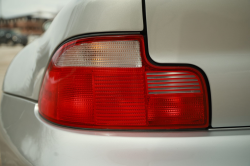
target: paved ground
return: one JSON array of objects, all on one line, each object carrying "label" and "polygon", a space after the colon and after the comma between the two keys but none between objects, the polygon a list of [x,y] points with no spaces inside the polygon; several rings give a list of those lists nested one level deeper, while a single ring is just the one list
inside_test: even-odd
[{"label": "paved ground", "polygon": [[[5,46],[1,45],[0,48],[0,88],[1,86],[0,94],[0,98],[1,100],[2,92],[2,86],[4,77],[8,67],[10,63],[18,52],[24,48],[21,46],[14,46],[16,47],[9,46]],[[0,157],[0,166],[1,166],[1,155]]]}]

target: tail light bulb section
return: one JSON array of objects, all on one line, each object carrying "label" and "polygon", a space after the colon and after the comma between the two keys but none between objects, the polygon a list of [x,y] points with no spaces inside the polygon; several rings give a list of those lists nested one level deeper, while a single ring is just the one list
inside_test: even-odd
[{"label": "tail light bulb section", "polygon": [[154,66],[146,59],[143,35],[122,35],[120,36],[109,36],[91,37],[79,39],[69,42],[60,47],[52,58],[45,75],[39,97],[39,111],[42,116],[52,122],[62,125],[74,127],[100,129],[174,129],[197,128],[204,128],[208,127],[209,121],[209,113],[208,96],[206,84],[202,74],[197,70],[191,67],[175,66]]}]

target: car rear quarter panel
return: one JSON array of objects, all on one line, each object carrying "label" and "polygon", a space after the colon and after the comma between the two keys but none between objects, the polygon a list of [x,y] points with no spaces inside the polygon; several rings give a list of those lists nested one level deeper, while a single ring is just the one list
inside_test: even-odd
[{"label": "car rear quarter panel", "polygon": [[[84,1],[72,1],[67,7],[62,10],[44,36],[32,43],[17,55],[8,70],[4,83],[2,100],[0,116],[0,147],[4,165],[34,165],[38,166],[99,165],[105,166],[120,165],[134,165],[138,166],[153,165],[228,165],[249,165],[250,161],[249,155],[250,151],[250,128],[231,130],[171,131],[106,131],[73,129],[55,125],[43,119],[38,113],[37,102],[42,79],[48,63],[54,51],[62,42],[76,35],[115,31],[120,32],[125,32],[143,31],[141,0],[135,0],[86,0]],[[233,10],[235,15],[230,14],[229,9],[234,9],[233,1],[220,0],[202,1],[170,1],[146,0],[146,5],[149,46],[149,54],[154,61],[161,63],[184,63],[196,65],[206,72],[211,86],[213,111],[212,123],[214,127],[223,126],[234,126],[249,125],[249,114],[247,110],[249,103],[243,96],[249,94],[249,56],[249,34],[245,33],[249,31],[249,18],[248,1],[240,0],[242,10]],[[222,5],[216,7],[215,2]],[[225,86],[225,82],[231,83]],[[226,91],[231,88],[230,92]]]}]

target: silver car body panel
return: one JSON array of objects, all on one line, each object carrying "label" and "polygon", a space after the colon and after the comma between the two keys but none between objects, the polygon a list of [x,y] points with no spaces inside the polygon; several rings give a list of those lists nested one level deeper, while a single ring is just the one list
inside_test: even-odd
[{"label": "silver car body panel", "polygon": [[187,0],[146,0],[146,15],[147,21],[148,43],[149,54],[154,61],[160,63],[180,63],[196,65],[206,73],[210,84],[212,104],[212,127],[246,126],[250,126],[250,104],[249,100],[250,92],[250,17],[250,0],[211,0],[207,1]]},{"label": "silver car body panel", "polygon": [[[15,165],[24,166],[37,166],[100,165],[104,166],[131,165],[141,166],[148,165],[158,166],[163,165],[191,165],[195,166],[218,165],[250,165],[250,128],[227,129],[215,128],[209,130],[193,131],[121,131],[87,130],[63,127],[51,123],[43,119],[38,113],[37,102],[43,76],[50,59],[56,49],[64,41],[78,35],[88,35],[106,32],[115,32],[119,34],[139,32],[143,30],[142,5],[140,0],[74,0],[59,13],[49,29],[42,37],[23,49],[16,57],[8,69],[3,87],[4,93],[2,97],[0,116],[0,150],[2,158],[3,166],[11,166]],[[248,0],[212,0],[208,1],[184,0],[175,1],[169,0],[146,0],[147,27],[148,37],[149,54],[154,61],[160,63],[182,63],[196,65],[206,73],[210,85],[212,101],[212,127],[250,126],[250,102],[248,102],[250,93],[250,55],[250,13]]]},{"label": "silver car body panel", "polygon": [[35,100],[38,100],[40,88],[44,73],[52,55],[55,50],[62,42],[71,37],[83,34],[88,34],[100,32],[118,32],[141,31],[143,30],[143,21],[141,0],[83,0],[74,0],[66,6],[56,17],[47,32],[40,38],[33,42],[22,50],[15,58],[12,62],[6,74],[3,86],[3,90],[4,92],[16,95]]},{"label": "silver car body panel", "polygon": [[49,165],[58,166],[81,165],[88,165],[95,166],[99,165],[106,166],[119,166],[117,165],[142,166],[148,165],[150,166],[171,165],[175,166],[184,165],[200,166],[223,165],[231,166],[240,165],[249,165],[250,161],[249,155],[250,153],[250,130],[208,131],[157,131],[153,132],[147,131],[109,131],[87,130],[68,128],[55,125],[44,120],[39,114],[36,105],[37,103],[9,95],[3,94],[1,109],[0,129],[2,134],[0,138],[1,151],[3,160],[3,166],[10,165],[9,162],[13,165],[25,166],[29,165],[42,166]]}]

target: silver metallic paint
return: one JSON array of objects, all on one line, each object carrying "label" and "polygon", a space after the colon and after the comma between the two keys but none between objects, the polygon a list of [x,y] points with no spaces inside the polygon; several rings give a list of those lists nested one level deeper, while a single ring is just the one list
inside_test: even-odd
[{"label": "silver metallic paint", "polygon": [[212,127],[249,126],[250,126],[250,102],[249,98],[250,94],[250,0],[211,0],[207,1],[201,0],[146,0],[146,13],[148,37],[149,54],[154,61],[160,63],[182,63],[195,65],[202,69],[207,75],[210,84],[212,103]]},{"label": "silver metallic paint", "polygon": [[23,166],[27,165],[42,166],[47,166],[51,165],[56,166],[82,165],[99,166],[117,166],[121,165],[138,166],[143,166],[147,165],[152,166],[164,165],[179,166],[185,165],[200,166],[200,165],[207,166],[213,165],[228,166],[243,165],[249,165],[250,161],[249,155],[250,151],[250,130],[214,131],[158,131],[154,132],[132,131],[109,131],[85,130],[61,127],[50,123],[44,120],[39,114],[35,102],[4,94],[2,100],[0,122],[1,137],[0,145],[4,163],[4,166],[11,165],[6,163],[12,162],[13,165]]},{"label": "silver metallic paint", "polygon": [[41,37],[23,49],[15,58],[12,62],[6,74],[3,86],[3,91],[12,94],[29,98],[37,101],[41,84],[46,67],[53,53],[60,43],[69,38],[77,35],[101,32],[138,31],[143,30],[142,5],[140,0],[72,0],[56,17],[47,32]]},{"label": "silver metallic paint", "polygon": [[[154,132],[124,131],[101,131],[76,129],[61,127],[47,122],[38,114],[37,103],[7,94],[3,94],[0,116],[0,151],[2,156],[3,166],[17,165],[22,166],[34,165],[39,166],[50,165],[57,166],[80,165],[144,165],[224,165],[250,165],[250,132],[249,128],[240,130],[217,131],[220,129],[205,131],[158,131]],[[213,126],[226,126],[249,124],[249,115],[246,110],[246,100],[242,100],[242,93],[249,94],[249,34],[244,34],[250,30],[241,27],[249,26],[249,9],[249,1],[238,0],[246,5],[233,5],[236,1],[228,0],[194,1],[169,1],[150,1],[146,0],[148,16],[148,23],[150,54],[155,61],[169,63],[192,63],[200,67],[207,73],[212,89],[212,97],[215,111],[213,115]],[[32,99],[37,100],[43,75],[50,58],[56,47],[64,40],[75,35],[98,32],[121,31],[142,31],[141,1],[137,0],[124,1],[120,0],[110,1],[94,0],[78,1],[71,2],[57,17],[54,24],[42,38],[37,40],[20,52],[12,63],[7,73],[3,88],[5,92]],[[225,81],[230,81],[240,86],[225,95],[224,92],[228,89],[235,87],[233,83],[223,87]],[[238,102],[237,108],[231,102],[234,97]],[[229,8],[241,8],[235,11],[230,13]],[[159,40],[164,42],[163,46],[158,46]],[[180,7],[183,13],[174,12]],[[211,29],[204,33],[208,25]],[[225,33],[223,27],[229,27]],[[235,33],[231,33],[236,29],[240,29]],[[223,34],[225,38],[217,38]],[[219,43],[223,47],[216,47]],[[225,112],[227,113],[227,117],[223,117]],[[198,35],[194,39],[192,35]],[[231,40],[225,40],[227,36]],[[224,105],[229,104],[232,108]],[[187,10],[192,9],[194,13]],[[156,31],[154,25],[158,26]],[[222,22],[226,17],[227,21]],[[156,5],[160,5],[156,10]],[[244,80],[242,75],[246,76]]]}]

